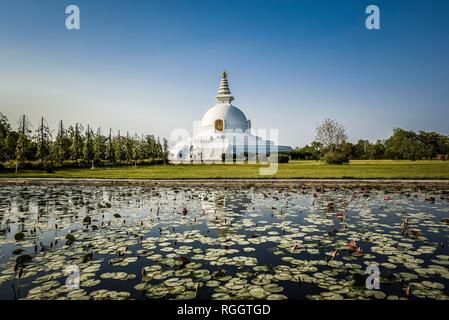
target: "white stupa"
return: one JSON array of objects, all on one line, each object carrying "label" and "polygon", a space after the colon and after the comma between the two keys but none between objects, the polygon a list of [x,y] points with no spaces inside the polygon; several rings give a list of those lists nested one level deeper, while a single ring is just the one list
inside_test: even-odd
[{"label": "white stupa", "polygon": [[238,161],[266,161],[268,157],[274,153],[292,151],[292,147],[275,145],[272,141],[266,140],[251,133],[251,122],[240,109],[232,105],[234,98],[231,94],[229,86],[226,72],[221,73],[221,80],[218,92],[216,98],[218,102],[205,113],[193,138],[191,138],[178,142],[170,149],[169,160],[173,163],[211,162],[216,163]]}]

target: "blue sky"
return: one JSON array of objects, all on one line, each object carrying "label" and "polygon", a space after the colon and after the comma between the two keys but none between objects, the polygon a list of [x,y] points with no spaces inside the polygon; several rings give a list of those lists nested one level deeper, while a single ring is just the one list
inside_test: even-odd
[{"label": "blue sky", "polygon": [[[157,1],[61,0],[0,0],[0,110],[15,126],[20,114],[26,113],[33,124],[43,115],[53,128],[61,118],[67,124],[78,122],[108,129],[169,136],[172,129],[181,128],[191,129],[193,120],[200,120],[204,112],[213,105],[221,70],[227,69],[235,105],[243,110],[256,128],[278,128],[280,143],[295,146],[313,141],[316,125],[327,117],[336,119],[345,125],[351,140],[387,138],[395,126],[413,130],[434,130],[449,134],[449,0],[419,1],[392,0],[388,1],[260,0],[161,0]],[[69,31],[65,29],[65,7],[76,3],[81,9],[81,30]],[[369,31],[365,28],[365,7],[370,4],[379,5],[381,12],[381,30]]]}]

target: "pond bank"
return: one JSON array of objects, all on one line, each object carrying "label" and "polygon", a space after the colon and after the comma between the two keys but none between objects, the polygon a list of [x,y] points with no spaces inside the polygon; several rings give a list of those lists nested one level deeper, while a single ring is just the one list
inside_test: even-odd
[{"label": "pond bank", "polygon": [[158,186],[165,187],[188,187],[193,186],[198,187],[202,186],[213,187],[269,187],[278,188],[301,187],[345,187],[349,188],[354,187],[375,187],[377,188],[384,187],[418,189],[449,189],[449,180],[406,180],[358,179],[175,179],[160,180],[156,179],[76,179],[54,178],[0,178],[0,185],[42,185],[46,186],[55,185],[111,186],[141,186],[154,187]]}]

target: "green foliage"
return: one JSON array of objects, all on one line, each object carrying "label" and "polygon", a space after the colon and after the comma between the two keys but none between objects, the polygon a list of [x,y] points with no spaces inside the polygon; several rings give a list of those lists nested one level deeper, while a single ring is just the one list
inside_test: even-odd
[{"label": "green foliage", "polygon": [[[130,138],[128,133],[125,139],[123,139],[124,151],[124,160],[128,160],[127,161],[135,159],[133,157],[133,149],[135,144],[133,140]],[[138,155],[138,151],[137,150],[136,156]],[[135,148],[138,149],[138,147]]]},{"label": "green foliage", "polygon": [[15,159],[15,155],[17,146],[17,142],[19,134],[15,131],[9,131],[7,134],[5,139],[1,140],[0,141],[0,161],[6,161],[11,159]]},{"label": "green foliage", "polygon": [[29,146],[30,146],[30,143],[26,135],[21,132],[19,135],[16,146],[16,159],[19,163],[25,160],[26,160]]},{"label": "green foliage", "polygon": [[441,135],[435,132],[431,132],[419,131],[420,132],[416,135],[415,135],[417,140],[421,143],[422,143],[421,152],[422,152],[421,156],[427,159],[431,159],[436,157],[439,154],[440,150],[440,146],[439,142],[441,141],[442,137]]},{"label": "green foliage", "polygon": [[289,155],[285,154],[278,154],[278,163],[288,163],[290,159]]},{"label": "green foliage", "polygon": [[[79,123],[65,130],[61,121],[56,136],[52,141],[51,131],[43,118],[40,122],[38,128],[32,136],[31,126],[26,116],[21,116],[17,130],[13,130],[6,117],[0,113],[0,156],[1,168],[8,170],[15,168],[16,160],[21,169],[46,169],[50,174],[55,167],[81,168],[96,165],[109,167],[119,165],[151,165],[167,162],[169,153],[168,141],[151,135],[141,136],[121,136],[120,132],[114,137],[110,129],[109,136],[103,136],[99,128],[95,135],[88,125],[86,132]],[[347,137],[344,127],[336,121],[327,119],[317,130],[317,140],[301,148],[297,148],[289,153],[292,160],[324,160],[329,163],[345,163],[349,160],[361,159],[365,160],[374,159],[416,160],[423,159],[447,159],[449,152],[449,137],[438,133],[421,131],[417,133],[396,128],[390,138],[372,143],[367,140],[360,140],[353,144],[347,141]],[[284,159],[279,159],[280,164]]]},{"label": "green foliage", "polygon": [[70,153],[71,141],[68,135],[66,130],[64,128],[62,121],[61,121],[59,125],[59,128],[58,133],[54,142],[52,145],[52,151],[51,149],[52,158],[58,162],[58,163],[62,163],[65,159],[69,159],[70,157]]},{"label": "green foliage", "polygon": [[134,164],[137,165],[137,161],[141,156],[141,145],[138,140],[139,139],[135,138],[131,140],[131,156],[132,160],[136,163]]},{"label": "green foliage", "polygon": [[83,140],[81,130],[82,130],[81,126],[77,123],[74,128],[73,126],[69,127],[69,135],[71,143],[70,148],[70,158],[73,160],[77,160],[82,158],[83,152]]},{"label": "green foliage", "polygon": [[353,159],[358,159],[365,160],[370,159],[373,145],[367,140],[358,140],[358,142],[354,145],[353,152],[351,155]]},{"label": "green foliage", "polygon": [[426,135],[422,131],[419,135],[412,131],[408,131],[398,128],[394,128],[393,134],[390,138],[386,140],[385,145],[389,155],[395,157],[392,159],[400,159],[417,160],[426,157],[426,155],[431,158],[433,157],[431,154],[435,152],[435,156],[438,151],[433,149],[433,148],[429,143],[427,145],[420,140],[420,136],[421,134],[421,139],[425,140],[427,139],[422,137]]},{"label": "green foliage", "polygon": [[370,159],[375,159],[377,160],[386,158],[385,157],[386,147],[382,140],[377,140],[377,142],[376,143],[372,145],[370,152]]},{"label": "green foliage", "polygon": [[97,133],[94,138],[93,147],[94,156],[95,160],[100,161],[98,160],[104,159],[105,155],[106,143],[105,145],[106,140],[101,134],[100,127],[97,131]]},{"label": "green foliage", "polygon": [[5,139],[7,135],[11,130],[11,127],[9,123],[7,118],[0,112],[0,140]]},{"label": "green foliage", "polygon": [[44,160],[45,159],[50,155],[51,147],[51,135],[49,127],[44,118],[42,118],[41,121],[40,125],[37,130],[36,133],[36,141],[37,151],[36,156],[40,159],[42,164],[43,164]]},{"label": "green foliage", "polygon": [[112,131],[111,129],[108,138],[107,136],[105,151],[104,155],[104,159],[110,162],[111,162],[114,160],[115,156],[115,152],[112,135]]},{"label": "green foliage", "polygon": [[449,152],[449,137],[444,136],[440,136],[438,140],[438,148],[439,152],[442,156],[442,159],[445,160],[447,159]]},{"label": "green foliage", "polygon": [[334,144],[320,144],[318,148],[312,148],[308,145],[303,148],[298,148],[291,152],[292,159],[315,159],[320,158],[324,160],[336,158],[340,159],[342,155],[332,155],[332,153],[337,152],[344,154],[349,160],[378,160],[382,159],[403,160],[436,159],[435,158],[447,159],[449,152],[449,137],[435,132],[427,132],[421,131],[418,133],[397,128],[393,132],[392,136],[385,140],[377,140],[376,143],[372,143],[367,140],[360,140],[355,144],[345,141],[340,143],[338,147]]},{"label": "green foliage", "polygon": [[350,161],[348,154],[342,151],[337,151],[335,152],[330,152],[326,153],[323,159],[327,164],[336,164],[340,165],[342,164],[349,163],[349,159]]},{"label": "green foliage", "polygon": [[88,125],[85,136],[85,141],[83,145],[83,159],[90,161],[94,160],[94,146],[93,135],[92,131]]},{"label": "green foliage", "polygon": [[289,154],[292,160],[319,160],[321,155],[320,156],[320,152],[322,148],[322,144],[318,142],[315,141],[310,144],[310,146],[308,145],[302,148],[297,148],[288,153]]},{"label": "green foliage", "polygon": [[163,141],[163,158],[164,162],[168,161],[169,153],[169,149],[168,142],[166,138],[164,138]]},{"label": "green foliage", "polygon": [[123,152],[123,140],[119,132],[119,135],[118,136],[114,138],[114,158],[116,163],[122,163],[120,162],[124,159]]},{"label": "green foliage", "polygon": [[164,154],[162,143],[161,145],[160,138],[158,137],[156,145],[156,158],[164,158],[163,152]]},{"label": "green foliage", "polygon": [[45,169],[52,174],[55,165],[59,167],[85,167],[90,166],[94,169],[94,164],[109,166],[118,164],[150,165],[167,162],[169,150],[167,139],[163,139],[163,144],[151,134],[140,138],[136,135],[132,138],[127,134],[125,138],[119,134],[113,137],[111,129],[108,137],[103,136],[99,127],[95,135],[89,125],[85,133],[82,126],[78,124],[71,126],[66,131],[61,120],[56,137],[52,141],[51,130],[43,117],[34,135],[31,135],[30,124],[26,116],[21,116],[18,131],[12,130],[7,118],[0,113],[0,161],[4,169],[9,170],[15,166],[16,162],[12,163],[11,160],[16,160],[21,169]]},{"label": "green foliage", "polygon": [[15,153],[18,136],[17,132],[11,130],[11,127],[7,118],[0,111],[0,161],[6,161],[15,158]]}]

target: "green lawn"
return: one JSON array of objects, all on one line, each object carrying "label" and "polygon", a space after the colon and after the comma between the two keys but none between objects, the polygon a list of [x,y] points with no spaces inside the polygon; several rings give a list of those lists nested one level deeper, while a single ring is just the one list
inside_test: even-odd
[{"label": "green lawn", "polygon": [[259,171],[260,165],[226,164],[162,165],[135,167],[131,166],[125,167],[86,169],[56,169],[54,173],[47,173],[43,171],[23,170],[16,174],[11,172],[7,173],[0,173],[0,178],[25,177],[77,178],[109,178],[118,179],[122,178],[137,179],[201,179],[224,178],[324,178],[385,179],[449,179],[449,161],[405,161],[383,160],[358,160],[346,165],[329,165],[314,161],[291,161],[287,164],[279,164],[278,172],[273,176],[260,176]]}]

